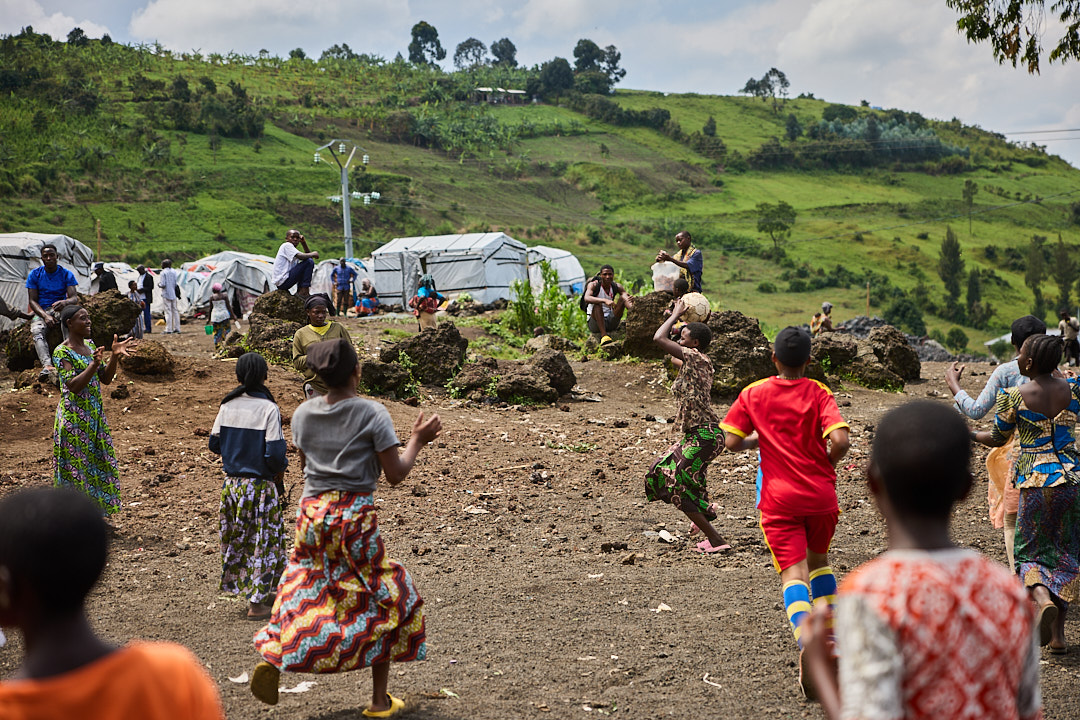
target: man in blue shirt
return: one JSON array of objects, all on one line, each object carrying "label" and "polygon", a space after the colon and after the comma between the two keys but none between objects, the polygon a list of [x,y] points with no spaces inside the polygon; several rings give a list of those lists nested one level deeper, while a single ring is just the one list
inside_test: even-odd
[{"label": "man in blue shirt", "polygon": [[336,305],[337,311],[340,316],[344,316],[350,304],[352,287],[357,275],[356,271],[352,268],[348,266],[345,258],[341,258],[339,266],[334,268],[332,272],[332,280],[335,284],[336,296]]},{"label": "man in blue shirt", "polygon": [[77,281],[72,272],[58,265],[58,252],[53,244],[44,244],[41,249],[40,256],[43,265],[32,270],[26,282],[30,308],[34,315],[30,327],[31,334],[42,369],[38,381],[47,381],[55,372],[49,347],[46,337],[48,330],[59,323],[59,313],[65,306],[78,304],[77,289]]},{"label": "man in blue shirt", "polygon": [[656,262],[671,262],[680,267],[682,276],[688,280],[690,292],[702,293],[702,286],[701,282],[703,267],[702,251],[692,246],[692,239],[690,233],[684,230],[679,232],[675,238],[679,250],[674,256],[663,250],[659,251],[656,258]]}]

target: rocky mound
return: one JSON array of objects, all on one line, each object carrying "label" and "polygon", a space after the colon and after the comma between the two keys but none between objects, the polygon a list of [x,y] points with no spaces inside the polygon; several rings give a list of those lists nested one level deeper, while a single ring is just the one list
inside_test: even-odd
[{"label": "rocky mound", "polygon": [[401,355],[407,355],[412,365],[413,376],[422,384],[442,386],[456,374],[464,361],[468,343],[467,339],[463,338],[452,322],[444,322],[433,328],[429,328],[409,338],[383,349],[380,354],[380,360],[385,363],[399,363]]},{"label": "rocky mound", "polygon": [[828,374],[849,379],[870,388],[895,390],[902,389],[906,381],[920,378],[921,365],[916,351],[902,332],[890,325],[875,325],[865,338],[857,338],[841,332],[825,333],[813,339],[811,358]]},{"label": "rocky mound", "polygon": [[652,341],[653,335],[667,317],[667,309],[673,298],[671,293],[662,291],[651,293],[634,298],[632,307],[626,310],[625,321],[625,338],[622,342],[620,352],[639,358],[654,359],[663,357],[665,353]]},{"label": "rocky mound", "polygon": [[[91,339],[97,346],[111,348],[113,335],[122,336],[130,332],[142,309],[115,290],[109,290],[93,296],[79,295],[80,303],[90,314],[92,335]],[[17,371],[33,368],[37,363],[37,357],[30,334],[29,322],[25,322],[10,332],[6,345],[7,365],[10,370]],[[47,333],[46,338],[51,351],[64,340],[58,323]]]},{"label": "rocky mound", "polygon": [[580,350],[580,346],[568,339],[556,335],[548,334],[544,334],[529,339],[525,344],[524,348],[526,352],[533,353],[545,349],[549,349],[564,352],[571,352]]},{"label": "rocky mound", "polygon": [[248,329],[245,340],[240,344],[248,350],[261,353],[268,362],[290,364],[292,360],[292,343],[294,334],[302,327],[302,323],[273,317],[253,311],[248,319]]},{"label": "rocky mound", "polygon": [[166,375],[172,373],[175,366],[175,360],[169,351],[159,342],[145,337],[136,346],[129,356],[120,358],[120,364],[125,371],[133,374],[146,375]]},{"label": "rocky mound", "polygon": [[275,290],[258,297],[252,309],[252,314],[259,314],[271,318],[303,325],[308,323],[307,313],[304,309],[304,300],[287,291]]},{"label": "rocky mound", "polygon": [[771,360],[772,349],[756,318],[748,317],[737,311],[728,310],[712,314],[707,324],[712,332],[712,340],[707,353],[712,361],[714,369],[713,394],[724,397],[735,395],[752,382],[777,374]]}]

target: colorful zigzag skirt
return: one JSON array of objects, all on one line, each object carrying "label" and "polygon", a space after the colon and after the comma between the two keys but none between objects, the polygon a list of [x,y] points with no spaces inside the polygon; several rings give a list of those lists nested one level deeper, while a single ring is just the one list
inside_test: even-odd
[{"label": "colorful zigzag skirt", "polygon": [[278,590],[269,624],[255,634],[254,645],[266,661],[284,671],[314,673],[346,672],[386,662],[402,662],[425,659],[426,653],[423,603],[405,567],[388,559],[379,531],[372,495],[334,491],[303,499],[298,512],[295,544]]}]

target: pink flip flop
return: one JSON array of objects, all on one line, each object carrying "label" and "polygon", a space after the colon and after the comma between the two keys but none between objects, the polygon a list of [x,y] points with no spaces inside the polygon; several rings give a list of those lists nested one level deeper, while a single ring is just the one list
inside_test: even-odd
[{"label": "pink flip flop", "polygon": [[729,543],[718,546],[712,546],[709,540],[706,539],[695,546],[697,552],[705,554],[717,553],[727,551],[732,549]]}]

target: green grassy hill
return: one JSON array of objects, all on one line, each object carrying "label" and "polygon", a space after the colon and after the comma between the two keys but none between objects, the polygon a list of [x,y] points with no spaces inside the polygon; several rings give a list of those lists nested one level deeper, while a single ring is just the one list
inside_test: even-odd
[{"label": "green grassy hill", "polygon": [[[289,226],[299,226],[325,257],[341,254],[341,208],[326,199],[340,192],[336,167],[313,163],[313,149],[334,137],[360,145],[371,162],[351,175],[352,189],[380,191],[376,205],[352,204],[357,254],[364,254],[393,236],[502,229],[528,243],[572,249],[588,270],[610,261],[627,280],[647,278],[653,257],[681,228],[690,228],[706,256],[705,294],[777,327],[806,321],[824,299],[834,303],[838,320],[865,312],[868,281],[872,313],[880,314],[902,297],[923,308],[928,331],[963,327],[974,349],[1034,304],[1024,278],[1032,236],[1044,236],[1047,276],[1041,286],[1050,314],[1061,296],[1049,272],[1061,266],[1052,253],[1059,236],[1073,258],[1080,243],[1080,172],[1038,148],[1017,148],[992,132],[897,111],[846,108],[831,127],[821,121],[838,107],[812,97],[786,100],[620,91],[607,99],[573,94],[534,105],[478,105],[471,96],[475,86],[525,87],[536,71],[492,69],[457,73],[364,57],[286,61],[265,56],[194,56],[92,41],[81,48],[27,33],[0,39],[0,231],[64,232],[96,248],[100,221],[102,258],[157,264],[163,256],[188,260],[226,248],[272,254]],[[939,251],[948,226],[960,240],[966,272],[979,270],[983,300],[994,312],[987,322],[949,314],[938,272]],[[758,203],[784,201],[797,211],[797,221],[777,254],[769,237],[757,231]],[[962,193],[966,180],[977,185],[970,222]],[[884,155],[885,139],[906,132],[894,155]],[[711,116],[718,142],[701,133]],[[854,133],[870,122],[881,136]],[[803,132],[789,140],[790,115]]]}]

